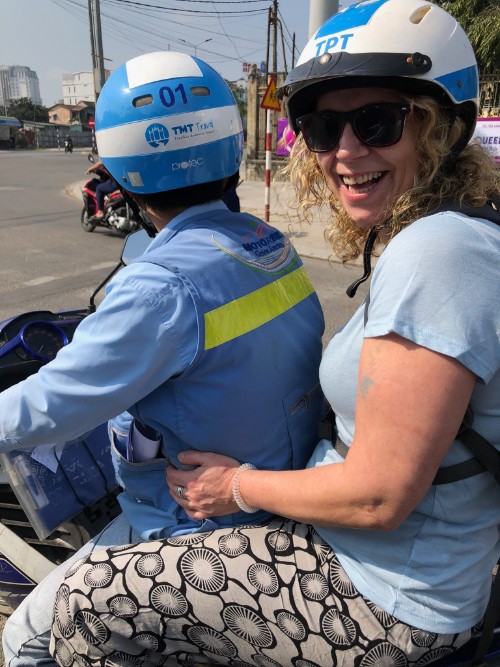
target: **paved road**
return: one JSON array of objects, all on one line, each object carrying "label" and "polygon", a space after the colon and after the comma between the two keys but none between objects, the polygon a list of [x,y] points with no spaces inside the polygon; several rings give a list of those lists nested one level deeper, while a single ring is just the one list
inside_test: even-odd
[{"label": "paved road", "polygon": [[68,196],[64,190],[66,184],[85,179],[85,170],[89,164],[82,153],[65,154],[57,151],[0,152],[0,244],[1,252],[0,275],[0,319],[33,308],[58,309],[85,306],[91,291],[118,261],[123,239],[103,229],[90,234],[83,231],[80,225],[81,202]]}]

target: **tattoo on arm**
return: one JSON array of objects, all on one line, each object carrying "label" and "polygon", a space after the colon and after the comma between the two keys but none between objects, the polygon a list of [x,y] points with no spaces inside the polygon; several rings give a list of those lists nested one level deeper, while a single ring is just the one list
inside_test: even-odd
[{"label": "tattoo on arm", "polygon": [[361,380],[360,385],[360,393],[362,397],[366,397],[368,394],[370,388],[373,384],[373,380],[369,377],[368,376],[364,376]]}]

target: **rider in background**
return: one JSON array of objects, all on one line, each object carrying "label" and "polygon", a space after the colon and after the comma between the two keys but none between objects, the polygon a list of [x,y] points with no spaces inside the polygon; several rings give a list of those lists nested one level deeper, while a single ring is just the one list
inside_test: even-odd
[{"label": "rider in background", "polygon": [[[86,173],[89,174],[98,172],[101,176],[101,181],[97,186],[95,191],[96,197],[96,207],[95,214],[89,218],[89,221],[102,219],[104,215],[104,202],[105,196],[110,194],[118,189],[118,185],[106,168],[101,160],[100,160],[87,169]],[[102,176],[107,174],[107,177]]]}]

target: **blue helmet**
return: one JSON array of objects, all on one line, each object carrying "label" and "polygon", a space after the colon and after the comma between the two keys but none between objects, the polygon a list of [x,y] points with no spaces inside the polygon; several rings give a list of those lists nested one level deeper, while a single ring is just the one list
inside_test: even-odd
[{"label": "blue helmet", "polygon": [[352,87],[375,86],[394,88],[413,94],[423,93],[432,96],[444,106],[453,107],[466,123],[468,138],[472,135],[478,111],[479,84],[477,63],[471,44],[464,31],[454,18],[443,9],[427,0],[370,0],[354,4],[334,15],[319,28],[307,44],[297,63],[278,92],[278,97],[286,97],[289,117],[293,127],[298,132],[296,118],[312,111],[319,95],[329,90]]},{"label": "blue helmet", "polygon": [[243,153],[243,133],[241,120],[235,100],[229,86],[214,69],[201,60],[182,53],[168,51],[145,54],[130,60],[110,75],[97,101],[95,120],[96,141],[100,158],[117,183],[132,193],[147,194],[171,190],[227,178],[239,169]]}]

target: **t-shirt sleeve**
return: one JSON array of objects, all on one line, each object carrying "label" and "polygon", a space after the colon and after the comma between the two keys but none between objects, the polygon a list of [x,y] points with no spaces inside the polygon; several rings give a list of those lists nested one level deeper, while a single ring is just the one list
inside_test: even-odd
[{"label": "t-shirt sleeve", "polygon": [[458,360],[484,382],[488,382],[499,368],[499,273],[500,229],[493,223],[453,213],[440,213],[417,221],[399,233],[388,245],[379,260],[372,279],[365,331],[365,337],[377,337],[393,332],[420,345]]}]

